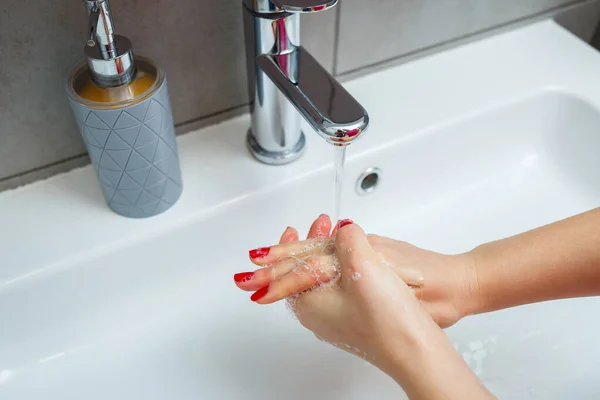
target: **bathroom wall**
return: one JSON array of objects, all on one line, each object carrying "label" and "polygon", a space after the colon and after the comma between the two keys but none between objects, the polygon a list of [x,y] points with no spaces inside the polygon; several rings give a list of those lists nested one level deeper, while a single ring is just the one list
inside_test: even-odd
[{"label": "bathroom wall", "polygon": [[[81,59],[87,21],[80,0],[1,0],[0,5],[0,191],[14,187],[86,164],[85,148],[73,123],[64,91],[65,77],[70,68]],[[471,40],[540,19],[554,16],[569,29],[586,40],[592,40],[600,14],[600,0],[340,0],[340,6],[333,10],[302,17],[303,40],[306,47],[328,68],[343,80],[397,63],[403,62]],[[246,111],[247,98],[245,78],[244,47],[241,13],[241,0],[220,1],[208,0],[111,0],[117,32],[129,36],[138,52],[146,52],[156,57],[167,72],[177,130],[181,133],[228,118]]]}]

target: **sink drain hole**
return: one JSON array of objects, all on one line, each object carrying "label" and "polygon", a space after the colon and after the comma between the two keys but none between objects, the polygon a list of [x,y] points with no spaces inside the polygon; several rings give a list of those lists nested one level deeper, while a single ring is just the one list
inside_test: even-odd
[{"label": "sink drain hole", "polygon": [[376,189],[380,182],[381,178],[381,170],[377,168],[368,168],[361,174],[357,181],[356,189],[359,195],[363,195],[371,193]]}]

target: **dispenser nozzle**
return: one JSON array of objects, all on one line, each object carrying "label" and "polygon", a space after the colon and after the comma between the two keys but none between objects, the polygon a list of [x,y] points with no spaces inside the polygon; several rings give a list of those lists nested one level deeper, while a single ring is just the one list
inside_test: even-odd
[{"label": "dispenser nozzle", "polygon": [[84,50],[93,81],[98,85],[104,87],[113,87],[130,83],[135,77],[136,70],[134,57],[131,43],[126,37],[114,34],[114,26],[110,9],[109,0],[83,0],[88,16],[89,36]]},{"label": "dispenser nozzle", "polygon": [[115,57],[116,53],[113,23],[108,0],[84,0],[89,17],[89,35],[88,46],[92,41],[99,46],[104,59],[110,59]]}]

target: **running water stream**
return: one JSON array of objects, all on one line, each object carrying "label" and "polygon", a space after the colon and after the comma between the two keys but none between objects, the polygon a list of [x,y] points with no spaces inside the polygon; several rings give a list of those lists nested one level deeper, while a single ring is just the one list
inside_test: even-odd
[{"label": "running water stream", "polygon": [[344,168],[346,152],[346,146],[334,146],[334,176],[333,185],[334,189],[333,196],[333,211],[331,216],[333,224],[338,222],[340,217],[341,199],[342,195],[343,181]]}]

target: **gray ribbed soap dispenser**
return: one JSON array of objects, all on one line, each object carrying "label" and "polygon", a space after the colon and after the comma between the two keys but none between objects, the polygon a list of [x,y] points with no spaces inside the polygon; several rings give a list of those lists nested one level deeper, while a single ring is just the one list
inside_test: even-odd
[{"label": "gray ribbed soap dispenser", "polygon": [[118,214],[129,217],[140,218],[154,216],[170,208],[180,197],[182,190],[181,172],[165,73],[151,58],[133,54],[131,42],[125,37],[113,34],[113,24],[108,0],[83,0],[89,17],[89,38],[84,49],[86,60],[74,68],[68,76],[67,91],[72,109],[109,207]]}]

